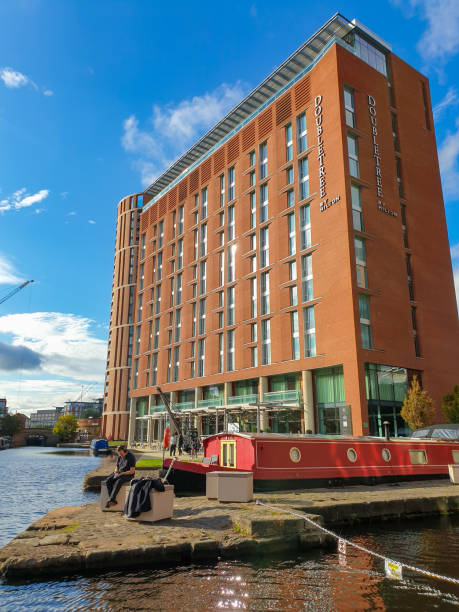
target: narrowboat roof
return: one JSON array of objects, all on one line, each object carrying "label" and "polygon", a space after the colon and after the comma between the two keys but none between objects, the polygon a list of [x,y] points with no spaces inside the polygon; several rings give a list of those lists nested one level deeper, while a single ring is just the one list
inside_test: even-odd
[{"label": "narrowboat roof", "polygon": [[[392,442],[413,443],[415,440],[411,437],[391,437],[387,441],[385,437],[369,436],[354,436],[336,435],[314,434],[293,434],[271,433],[248,433],[218,432],[220,433],[207,436],[202,440],[204,444],[214,439],[225,438],[243,438],[249,440],[277,440],[304,441],[308,440],[333,441],[355,441]],[[417,438],[416,441],[436,443],[446,441],[443,439]],[[453,443],[456,440],[448,440]]]}]

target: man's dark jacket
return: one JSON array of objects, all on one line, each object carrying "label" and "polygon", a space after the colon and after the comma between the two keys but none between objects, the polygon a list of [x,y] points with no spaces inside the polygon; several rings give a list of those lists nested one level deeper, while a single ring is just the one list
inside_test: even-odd
[{"label": "man's dark jacket", "polygon": [[152,478],[143,478],[132,480],[129,494],[124,509],[124,514],[129,518],[136,518],[143,512],[151,510],[150,490],[154,489],[161,492],[165,490],[163,484],[160,479]]}]

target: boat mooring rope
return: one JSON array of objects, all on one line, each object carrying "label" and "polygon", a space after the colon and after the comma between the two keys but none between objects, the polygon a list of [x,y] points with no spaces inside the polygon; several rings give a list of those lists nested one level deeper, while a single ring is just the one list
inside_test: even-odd
[{"label": "boat mooring rope", "polygon": [[256,504],[267,508],[271,510],[292,515],[309,523],[318,529],[331,536],[340,542],[343,542],[350,546],[377,558],[395,565],[400,568],[404,568],[408,570],[422,574],[429,577],[459,585],[459,579],[454,578],[435,573],[430,571],[393,560],[381,554],[366,548],[349,540],[318,524],[308,517],[302,514],[275,506],[271,506],[260,501],[261,500],[256,500]]}]

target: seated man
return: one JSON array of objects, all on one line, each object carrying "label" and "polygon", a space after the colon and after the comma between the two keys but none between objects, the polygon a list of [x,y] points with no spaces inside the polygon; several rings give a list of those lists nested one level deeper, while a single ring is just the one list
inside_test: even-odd
[{"label": "seated man", "polygon": [[116,504],[116,497],[123,483],[130,482],[134,477],[136,460],[134,454],[127,450],[124,445],[119,445],[117,448],[118,457],[114,473],[111,475],[104,481],[107,487],[109,498],[105,507],[107,508]]}]

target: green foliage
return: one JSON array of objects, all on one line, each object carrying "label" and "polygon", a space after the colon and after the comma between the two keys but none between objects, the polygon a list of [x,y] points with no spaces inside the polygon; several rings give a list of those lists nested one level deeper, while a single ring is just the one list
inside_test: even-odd
[{"label": "green foliage", "polygon": [[448,423],[459,423],[459,385],[455,385],[453,391],[445,395],[442,402],[442,408]]},{"label": "green foliage", "polygon": [[4,435],[13,436],[23,430],[23,424],[21,419],[19,415],[15,415],[7,414],[0,422],[0,429]]},{"label": "green foliage", "polygon": [[432,424],[434,415],[434,411],[433,400],[425,390],[421,389],[417,376],[414,376],[411,385],[405,398],[403,404],[401,415],[411,429],[415,430]]},{"label": "green foliage", "polygon": [[55,425],[53,429],[53,433],[58,437],[59,441],[67,442],[72,441],[74,437],[78,427],[76,417],[72,414],[67,415],[62,415],[58,420]]},{"label": "green foliage", "polygon": [[88,408],[84,410],[82,414],[82,418],[99,418],[100,416],[100,414],[98,410],[94,408]]}]

